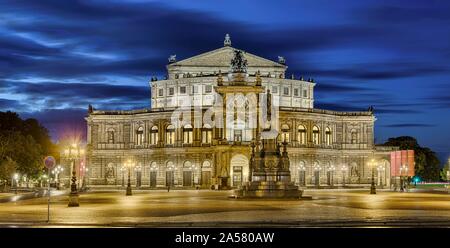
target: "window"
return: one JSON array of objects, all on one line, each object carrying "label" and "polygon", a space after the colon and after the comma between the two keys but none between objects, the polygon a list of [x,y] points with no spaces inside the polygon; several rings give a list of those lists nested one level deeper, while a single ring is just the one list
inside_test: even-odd
[{"label": "window", "polygon": [[298,97],[299,95],[299,89],[295,88],[294,91],[294,96]]},{"label": "window", "polygon": [[114,142],[114,129],[108,129],[107,134],[107,141],[109,144],[113,144]]},{"label": "window", "polygon": [[192,94],[197,94],[198,92],[198,86],[192,86]]},{"label": "window", "polygon": [[159,89],[158,92],[158,96],[163,96],[164,95],[163,92],[164,92],[163,89]]},{"label": "window", "polygon": [[306,144],[306,132],[307,134],[305,126],[301,125],[298,128],[298,142],[303,145]]},{"label": "window", "polygon": [[278,94],[278,86],[272,86],[272,93],[274,94]]},{"label": "window", "polygon": [[289,88],[290,87],[284,87],[283,90],[283,95],[288,96],[290,95]]},{"label": "window", "polygon": [[242,140],[242,130],[234,130],[234,141],[237,142],[241,142]]},{"label": "window", "polygon": [[282,142],[289,142],[290,140],[289,134],[290,134],[289,132],[290,130],[288,125],[287,124],[283,124],[281,128],[282,133],[281,134]]},{"label": "window", "polygon": [[211,93],[212,91],[212,86],[210,85],[205,85],[205,93]]},{"label": "window", "polygon": [[175,88],[171,87],[169,89],[169,94],[170,96],[174,95],[174,89]]},{"label": "window", "polygon": [[137,145],[143,145],[144,141],[144,129],[142,126],[138,128],[136,132],[136,139],[137,139],[136,141]]},{"label": "window", "polygon": [[319,138],[320,131],[318,127],[316,126],[314,126],[313,129],[313,143],[317,145],[318,145],[320,141]]},{"label": "window", "polygon": [[306,98],[308,97],[307,90],[303,90],[303,97]]},{"label": "window", "polygon": [[191,144],[192,142],[193,134],[193,130],[192,126],[188,124],[189,125],[185,125],[183,129],[183,143],[187,144]]},{"label": "window", "polygon": [[150,139],[150,143],[153,145],[156,145],[158,142],[159,137],[158,136],[158,128],[157,126],[153,126],[151,129]]},{"label": "window", "polygon": [[210,125],[206,124],[203,126],[202,133],[202,143],[209,144],[211,143],[212,135],[212,130]]},{"label": "window", "polygon": [[331,130],[328,126],[325,131],[325,137],[326,145],[329,145],[327,146],[331,145],[332,141],[331,142],[331,138],[332,140],[331,133],[332,135]]},{"label": "window", "polygon": [[180,86],[180,94],[186,94],[186,86]]},{"label": "window", "polygon": [[354,129],[352,129],[351,132],[351,142],[352,144],[356,144],[357,142],[357,131]]},{"label": "window", "polygon": [[166,129],[166,144],[171,145],[175,144],[174,143],[175,135],[175,130],[173,125],[169,125]]}]

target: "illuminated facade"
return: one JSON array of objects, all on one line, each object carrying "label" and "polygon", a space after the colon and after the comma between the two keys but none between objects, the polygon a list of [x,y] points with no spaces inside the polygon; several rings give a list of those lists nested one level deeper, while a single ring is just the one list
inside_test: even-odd
[{"label": "illuminated facade", "polygon": [[[200,187],[204,188],[237,187],[248,181],[251,142],[258,136],[258,131],[246,122],[218,127],[204,122],[183,124],[174,123],[173,115],[181,109],[189,109],[192,119],[202,119],[212,109],[217,109],[217,91],[223,87],[239,92],[243,86],[252,86],[262,90],[265,96],[270,89],[273,105],[277,107],[277,117],[273,125],[279,134],[278,140],[287,142],[290,161],[291,180],[299,186],[307,187],[368,184],[373,170],[378,184],[390,185],[390,147],[378,147],[374,145],[374,123],[376,119],[371,110],[359,112],[342,112],[318,109],[314,108],[314,88],[316,84],[310,79],[286,77],[285,73],[287,68],[284,58],[279,57],[277,62],[269,60],[244,52],[244,56],[247,63],[245,72],[239,84],[234,85],[230,65],[236,51],[241,51],[231,46],[231,39],[227,36],[221,48],[176,62],[176,56],[171,56],[167,66],[168,78],[163,80],[152,79],[150,83],[151,91],[151,108],[139,110],[121,111],[104,111],[91,108],[86,118],[88,130],[87,139],[88,146],[86,162],[89,168],[89,185],[100,185],[121,186],[128,175],[123,166],[126,161],[133,160],[135,165],[131,175],[133,186],[156,188],[171,185],[175,187]],[[369,168],[368,161],[374,157],[377,161],[377,169]],[[236,110],[229,116],[223,116],[224,120],[242,112]],[[243,111],[252,111],[246,104]]]}]

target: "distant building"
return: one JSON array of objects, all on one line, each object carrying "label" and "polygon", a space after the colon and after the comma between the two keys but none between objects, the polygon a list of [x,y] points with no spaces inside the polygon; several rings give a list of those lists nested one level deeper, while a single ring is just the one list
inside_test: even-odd
[{"label": "distant building", "polygon": [[[376,119],[371,108],[367,111],[355,112],[332,111],[314,108],[314,88],[316,84],[312,79],[305,80],[299,77],[286,78],[287,61],[282,57],[276,62],[242,51],[231,46],[231,38],[227,36],[221,48],[179,61],[172,55],[167,66],[168,77],[164,80],[157,80],[154,76],[149,84],[151,88],[151,107],[147,109],[123,111],[107,111],[91,108],[87,117],[87,141],[88,145],[86,163],[89,169],[89,185],[111,185],[120,186],[126,180],[128,171],[124,166],[129,159],[135,165],[130,176],[133,185],[143,187],[191,187],[196,186],[204,188],[237,187],[248,181],[251,144],[262,131],[248,124],[249,115],[259,109],[245,100],[241,107],[232,102],[232,113],[214,116],[215,121],[232,119],[230,123],[220,127],[206,123],[202,119],[210,111],[229,107],[226,92],[258,93],[257,99],[266,99],[271,95],[271,103],[276,109],[270,125],[276,130],[280,142],[287,141],[290,161],[291,179],[298,186],[311,187],[347,184],[369,184],[372,171],[367,162],[374,157],[377,162],[373,170],[378,184],[390,185],[390,152],[393,147],[378,147],[374,145],[374,123]],[[200,123],[185,123],[174,121],[174,115],[181,111],[195,119],[200,117]],[[240,51],[243,58],[236,60],[236,54]],[[225,97],[221,106],[217,96]]]}]

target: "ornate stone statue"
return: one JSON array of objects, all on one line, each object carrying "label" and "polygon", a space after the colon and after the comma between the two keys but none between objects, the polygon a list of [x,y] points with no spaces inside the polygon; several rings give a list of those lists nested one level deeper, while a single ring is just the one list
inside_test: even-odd
[{"label": "ornate stone statue", "polygon": [[177,62],[176,61],[176,55],[170,55],[168,59],[169,63],[169,64]]},{"label": "ornate stone statue", "polygon": [[227,34],[225,35],[224,46],[231,46],[231,39],[229,34]]},{"label": "ornate stone statue", "polygon": [[285,58],[281,56],[278,56],[278,63],[283,64],[283,66],[286,62]]},{"label": "ornate stone statue", "polygon": [[234,50],[234,56],[232,60],[231,61],[231,72],[234,73],[246,73],[247,71],[247,60],[244,58],[243,51],[239,50]]},{"label": "ornate stone statue", "polygon": [[262,80],[260,75],[260,71],[258,70],[256,73],[256,86],[261,86],[262,84]]}]

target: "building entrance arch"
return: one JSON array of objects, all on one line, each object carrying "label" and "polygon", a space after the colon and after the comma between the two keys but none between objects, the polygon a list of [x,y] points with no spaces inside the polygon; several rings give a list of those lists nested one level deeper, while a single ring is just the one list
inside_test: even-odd
[{"label": "building entrance arch", "polygon": [[230,163],[230,167],[231,185],[233,187],[239,187],[243,185],[244,183],[248,182],[249,168],[249,161],[248,159],[245,155],[239,154],[233,156]]}]

